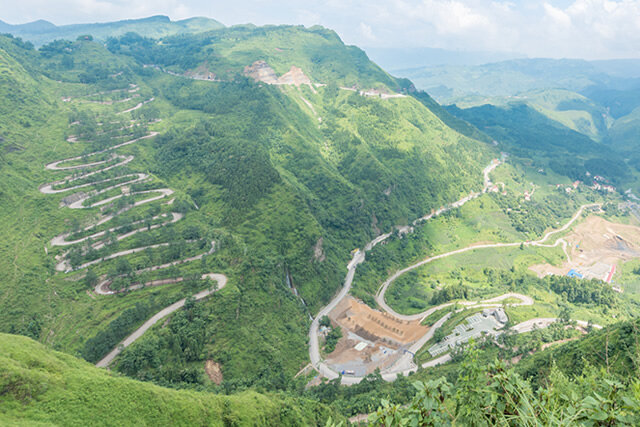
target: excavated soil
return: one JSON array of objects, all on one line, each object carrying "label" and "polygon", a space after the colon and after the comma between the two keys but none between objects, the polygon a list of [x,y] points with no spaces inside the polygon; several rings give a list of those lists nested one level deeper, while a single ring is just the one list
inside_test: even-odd
[{"label": "excavated soil", "polygon": [[428,327],[420,325],[420,321],[406,321],[400,320],[386,313],[375,310],[351,297],[342,300],[328,316],[337,323],[344,329],[351,331],[364,338],[370,341],[383,341],[386,345],[401,346],[414,342],[421,337],[428,331]]},{"label": "excavated soil", "polygon": [[568,243],[567,250],[570,260],[564,262],[560,268],[546,264],[532,266],[530,269],[536,272],[540,277],[548,274],[565,275],[572,269],[577,270],[587,278],[599,278],[603,280],[607,279],[620,261],[626,261],[640,257],[640,227],[632,225],[614,223],[598,216],[590,216],[563,239]]},{"label": "excavated soil", "polygon": [[253,64],[244,68],[244,74],[249,77],[253,78],[255,80],[274,85],[296,85],[294,86],[307,85],[312,86],[310,78],[306,76],[302,69],[295,66],[291,66],[290,70],[278,78],[274,70],[264,60],[254,61]]}]

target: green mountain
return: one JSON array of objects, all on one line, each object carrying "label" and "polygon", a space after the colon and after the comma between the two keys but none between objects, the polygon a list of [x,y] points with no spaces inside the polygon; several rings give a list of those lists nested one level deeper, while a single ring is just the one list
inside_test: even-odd
[{"label": "green mountain", "polygon": [[[479,336],[480,351],[452,351],[450,363],[435,367],[427,346],[399,354],[398,364],[419,364],[412,376],[395,379],[380,370],[358,379],[351,373],[325,382],[310,366],[317,320],[331,328],[319,349],[322,360],[341,332],[328,317],[312,320],[346,282],[372,321],[402,336],[398,328],[384,326],[397,308],[396,326],[404,329],[412,314],[432,307],[424,323],[442,322],[437,335],[452,332],[486,303],[500,302],[513,325],[537,318],[576,318],[604,324],[631,318],[637,305],[636,264],[621,265],[622,294],[599,281],[556,276],[536,277],[528,267],[542,263],[561,265],[570,250],[562,241],[601,202],[603,219],[630,225],[636,220],[618,208],[622,195],[598,192],[583,185],[572,191],[569,183],[589,172],[606,176],[615,185],[634,182],[634,158],[607,139],[620,119],[632,118],[619,132],[633,138],[633,97],[624,98],[616,117],[610,114],[616,92],[633,87],[633,80],[607,79],[601,93],[588,95],[584,89],[537,89],[526,92],[527,99],[491,98],[491,102],[444,107],[408,80],[390,76],[357,47],[344,45],[335,32],[321,27],[247,25],[164,36],[105,28],[104,42],[87,37],[55,40],[38,48],[14,36],[0,36],[0,302],[0,332],[32,337],[0,336],[0,423],[86,424],[88,417],[141,424],[317,424],[374,411],[385,398],[379,416],[396,411],[401,417],[413,398],[440,392],[433,406],[441,416],[448,410],[458,424],[506,423],[533,407],[532,423],[552,424],[556,416],[588,413],[581,403],[597,398],[585,384],[595,384],[607,392],[607,402],[626,399],[621,414],[634,405],[633,385],[615,373],[602,379],[585,370],[566,380],[556,411],[541,416],[545,393],[538,378],[492,363],[497,357],[528,361],[530,350],[582,334],[564,323],[491,341]],[[580,80],[581,63],[569,62],[563,76]],[[535,63],[551,82],[556,63]],[[119,414],[107,418],[122,396],[128,397]],[[390,304],[387,315],[367,311]],[[339,385],[352,379],[363,380],[347,389]],[[409,405],[410,416],[427,413]],[[438,380],[425,388],[412,382]],[[521,396],[516,414],[511,397]],[[614,64],[617,74],[626,72],[623,64]],[[98,371],[85,362],[112,369]]]},{"label": "green mountain", "polygon": [[45,44],[57,39],[74,40],[79,36],[90,35],[97,39],[103,41],[110,37],[116,37],[130,32],[134,32],[148,37],[159,38],[176,34],[195,33],[223,28],[224,25],[210,18],[198,17],[175,21],[171,21],[167,16],[158,15],[146,18],[103,23],[65,25],[57,26],[47,21],[40,20],[25,24],[13,25],[0,21],[0,33],[9,33],[31,42],[38,46]]},{"label": "green mountain", "polygon": [[440,102],[451,104],[463,109],[491,105],[508,110],[515,106],[524,104],[560,125],[580,133],[617,151],[624,157],[631,158],[630,167],[637,163],[630,149],[635,142],[633,131],[638,125],[634,110],[640,107],[640,82],[637,70],[638,60],[633,59],[604,61],[535,59],[520,59],[477,65],[441,65],[399,71],[400,75],[411,78],[419,89],[426,90]]},{"label": "green mountain", "polygon": [[461,108],[467,108],[488,105],[503,107],[511,105],[525,104],[552,120],[568,128],[587,136],[596,141],[601,141],[606,137],[609,127],[614,120],[609,114],[609,109],[578,93],[563,89],[541,89],[504,97],[474,96],[467,96],[456,100],[455,105]]},{"label": "green mountain", "polygon": [[637,107],[628,114],[621,117],[616,120],[609,130],[608,135],[608,142],[624,153],[628,153],[637,158],[636,152],[640,138],[640,107]]},{"label": "green mountain", "polygon": [[[169,385],[194,386],[230,391],[253,385],[276,391],[300,385],[290,379],[308,363],[307,342],[309,319],[340,287],[350,252],[381,233],[413,220],[444,204],[482,188],[482,170],[496,154],[474,128],[452,116],[424,94],[412,96],[410,83],[389,76],[356,47],[345,46],[334,32],[322,28],[246,26],[156,40],[131,34],[108,40],[107,46],[90,40],[56,41],[35,51],[18,39],[0,38],[7,79],[24,93],[20,102],[33,103],[34,119],[19,107],[1,125],[6,148],[0,173],[1,295],[0,330],[31,336],[55,348],[97,362],[155,313],[200,291],[213,288],[212,295],[159,322],[114,360],[112,367],[134,377]],[[203,375],[206,360],[218,362],[224,381],[219,387]],[[206,278],[211,273],[227,275],[228,284],[217,292]],[[14,92],[3,92],[2,105],[12,105]],[[71,174],[75,167],[92,173]]]},{"label": "green mountain", "polygon": [[548,377],[552,369],[557,369],[570,377],[578,377],[593,368],[604,370],[613,375],[626,379],[636,378],[640,368],[638,356],[640,350],[638,338],[638,320],[615,323],[602,330],[596,331],[578,340],[572,341],[539,353],[525,359],[517,366],[517,370],[525,377],[530,379],[537,384],[543,384]]},{"label": "green mountain", "polygon": [[568,59],[537,59],[517,59],[478,65],[441,65],[397,71],[398,75],[411,79],[417,87],[430,93],[440,102],[451,103],[462,97],[475,96],[506,97],[543,89],[563,89],[579,93],[596,88],[607,87],[623,90],[632,85],[637,84],[637,60],[591,61]]},{"label": "green mountain", "polygon": [[586,180],[586,171],[592,174],[605,176],[617,185],[632,179],[632,165],[626,164],[624,155],[611,150],[608,146],[594,141],[585,135],[567,127],[532,108],[526,103],[510,103],[504,106],[485,105],[463,109],[454,106],[446,107],[449,112],[472,124],[499,142],[503,149],[519,157],[532,160],[537,168],[549,168],[557,173],[568,176],[575,180]]},{"label": "green mountain", "polygon": [[248,391],[227,396],[188,390],[179,391],[129,379],[91,365],[70,355],[52,350],[28,338],[0,333],[0,396],[0,423],[4,425],[151,425],[318,425],[330,418],[340,422],[340,416],[327,407],[310,400],[272,393],[264,394]]}]

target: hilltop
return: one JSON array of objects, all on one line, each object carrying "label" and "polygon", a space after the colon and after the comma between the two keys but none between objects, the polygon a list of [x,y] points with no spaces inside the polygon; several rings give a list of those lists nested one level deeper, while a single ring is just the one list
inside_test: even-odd
[{"label": "hilltop", "polygon": [[177,34],[194,33],[224,28],[223,24],[210,18],[198,17],[175,21],[166,16],[159,15],[146,18],[125,20],[103,23],[80,24],[64,25],[59,26],[44,20],[40,20],[23,24],[13,25],[0,21],[0,33],[9,33],[22,38],[38,46],[60,39],[73,40],[80,36],[90,35],[99,40],[104,41],[109,37],[119,36],[130,32],[134,32],[144,36],[158,38]]}]

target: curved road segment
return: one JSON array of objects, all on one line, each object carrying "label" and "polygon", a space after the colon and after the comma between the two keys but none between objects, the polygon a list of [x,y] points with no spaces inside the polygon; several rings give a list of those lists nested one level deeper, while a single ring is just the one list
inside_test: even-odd
[{"label": "curved road segment", "polygon": [[[105,149],[84,155],[59,160],[45,165],[45,169],[55,171],[76,171],[107,164],[113,160],[118,160],[117,162],[90,172],[75,174],[50,183],[41,185],[38,189],[44,194],[57,194],[125,178],[132,178],[124,182],[118,183],[101,190],[79,195],[80,197],[66,206],[72,209],[92,208],[104,205],[124,196],[124,193],[84,206],[84,202],[89,198],[123,186],[146,181],[150,176],[145,173],[133,173],[116,177],[59,188],[55,188],[73,183],[127,164],[134,159],[133,155],[125,156],[113,153],[114,150],[157,135],[157,132],[150,132],[148,135],[120,143]],[[95,365],[99,367],[107,367],[120,352],[139,338],[156,323],[184,306],[186,298],[172,304],[155,314],[139,328],[127,337],[114,349]],[[112,219],[125,211],[137,206],[167,197],[173,194],[173,189],[161,188],[130,193],[135,194],[160,193],[159,195],[138,201],[116,213],[104,216],[96,222],[83,228],[81,232],[86,232]],[[131,291],[146,287],[180,283],[184,278],[161,279],[139,284],[134,284],[121,291],[114,291],[109,288],[111,281],[103,278],[94,290],[97,295],[113,295],[120,292]],[[52,246],[69,246],[104,236],[127,226],[121,225],[74,240],[66,240],[72,233],[65,233],[53,238],[50,242]],[[150,219],[168,218],[161,223],[138,228],[116,236],[118,241],[138,233],[159,228],[183,219],[183,214],[173,212],[156,216]],[[227,282],[226,275],[215,273],[206,273],[201,276],[202,280],[208,279],[216,281],[217,285],[192,295],[195,300],[200,300],[223,288]],[[215,251],[215,243],[213,240],[208,251],[195,256],[138,270],[135,274],[157,270],[197,260]],[[157,247],[168,246],[169,242],[118,252],[97,260],[90,261],[77,268],[83,269],[103,261]],[[68,166],[60,166],[66,162],[73,162],[86,159],[104,153],[112,153],[107,160],[98,161]],[[72,271],[66,260],[57,263],[56,271]],[[133,111],[152,101],[152,98],[118,114]],[[130,226],[144,223],[144,219],[127,224]],[[105,244],[99,242],[92,245],[97,250]]]},{"label": "curved road segment", "polygon": [[[115,357],[125,348],[137,340],[149,329],[156,323],[184,306],[186,298],[174,303],[160,311],[148,320],[139,328],[125,339],[114,349],[95,365],[98,367],[108,367]],[[192,296],[196,300],[200,300],[223,288],[227,282],[227,277],[221,274],[208,273],[202,276],[203,279],[208,278],[217,281],[217,288],[204,290]]]},{"label": "curved road segment", "polygon": [[[586,208],[601,206],[595,203],[581,206],[571,219],[561,228],[547,232],[541,239],[534,241],[473,245],[425,259],[396,272],[382,284],[376,296],[376,301],[383,310],[400,319],[410,321],[421,320],[440,309],[455,304],[455,302],[446,303],[413,315],[403,315],[394,311],[386,302],[384,298],[387,289],[392,282],[405,273],[435,260],[466,252],[480,249],[518,246],[522,244],[545,247],[554,247],[561,244],[566,254],[566,243],[561,237],[552,244],[544,244],[550,237],[566,230],[580,217]],[[377,237],[366,245],[364,250],[356,249],[347,267],[348,271],[343,286],[335,297],[323,308],[313,320],[309,332],[309,355],[312,366],[323,376],[330,379],[339,378],[339,373],[333,370],[321,359],[318,340],[319,320],[330,312],[349,294],[357,266],[365,261],[365,253],[381,242],[390,237],[392,233],[387,233]],[[399,374],[406,375],[417,370],[417,366],[413,362],[413,356],[433,335],[452,314],[448,313],[432,325],[428,332],[405,351],[398,361],[381,373],[386,382],[395,380]],[[501,162],[494,161],[483,170],[484,187],[482,192],[472,193],[413,222],[414,226],[419,222],[428,220],[452,209],[460,207],[469,201],[488,191],[492,184],[489,175]],[[509,293],[480,302],[466,301],[456,303],[469,307],[494,307],[501,306],[500,301],[509,298],[518,298],[521,302],[510,305],[531,305],[535,302],[530,296],[514,293]],[[535,323],[539,327],[545,327],[559,319],[533,319],[513,327],[517,333],[531,331]],[[422,367],[432,367],[450,360],[450,356],[447,354],[425,363]],[[342,376],[341,383],[347,385],[359,383],[364,377]],[[587,322],[577,321],[579,325],[585,326]]]}]

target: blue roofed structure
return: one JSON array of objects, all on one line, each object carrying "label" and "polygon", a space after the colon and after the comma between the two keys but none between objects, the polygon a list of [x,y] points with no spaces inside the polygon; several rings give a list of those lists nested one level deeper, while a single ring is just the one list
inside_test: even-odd
[{"label": "blue roofed structure", "polygon": [[567,274],[568,277],[576,278],[581,279],[583,278],[583,274],[574,269],[571,269]]}]

